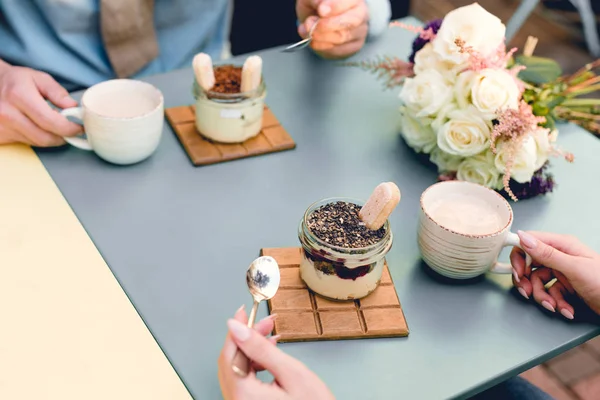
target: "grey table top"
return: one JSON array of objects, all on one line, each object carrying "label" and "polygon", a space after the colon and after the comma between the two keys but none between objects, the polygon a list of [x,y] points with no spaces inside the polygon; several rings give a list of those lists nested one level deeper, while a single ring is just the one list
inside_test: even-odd
[{"label": "grey table top", "polygon": [[[297,143],[297,150],[198,168],[192,166],[167,123],[158,152],[145,162],[127,167],[110,166],[93,155],[73,148],[39,153],[41,159],[151,331],[195,399],[220,399],[216,361],[226,333],[226,321],[242,303],[251,304],[244,280],[245,270],[261,248],[297,246],[296,226],[309,203],[330,196],[366,198],[379,182],[392,180],[402,189],[403,200],[391,218],[396,240],[387,260],[411,331],[408,338],[281,344],[282,349],[306,363],[327,383],[339,399],[437,399],[468,396],[535,365],[600,333],[599,327],[587,322],[572,323],[541,311],[509,291],[505,281],[489,278],[465,285],[454,285],[431,278],[421,266],[416,240],[418,201],[421,192],[436,180],[435,171],[419,162],[398,138],[397,90],[384,92],[372,76],[356,69],[338,67],[307,52],[287,54],[271,50],[261,53],[268,90],[267,103]],[[552,165],[559,187],[551,196],[515,203],[515,229],[530,228],[575,234],[596,250],[600,250],[600,236],[596,232],[598,180],[600,141],[575,126],[561,126],[559,143],[577,155],[573,165],[557,159]],[[194,75],[190,68],[146,79],[163,91],[167,107],[193,103],[190,87]],[[398,28],[364,49],[359,58],[385,53],[407,57],[413,35]],[[267,311],[263,303],[258,316],[263,317]]]}]

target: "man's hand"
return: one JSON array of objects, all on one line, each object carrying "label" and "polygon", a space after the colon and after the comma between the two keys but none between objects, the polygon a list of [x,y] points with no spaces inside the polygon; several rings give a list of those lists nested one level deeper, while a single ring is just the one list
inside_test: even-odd
[{"label": "man's hand", "polygon": [[51,108],[45,98],[58,107],[65,108],[77,106],[77,102],[68,96],[68,92],[62,87],[48,74],[28,68],[10,66],[0,60],[0,144],[20,142],[35,146],[44,147],[58,146],[65,143],[63,137],[76,135],[81,132],[81,126],[70,121]]},{"label": "man's hand", "polygon": [[297,0],[296,7],[297,16],[300,22],[298,33],[302,38],[306,38],[314,24],[319,20],[312,37],[311,48],[323,56],[329,58],[345,58],[357,53],[365,43],[368,32],[369,12],[365,0]]}]

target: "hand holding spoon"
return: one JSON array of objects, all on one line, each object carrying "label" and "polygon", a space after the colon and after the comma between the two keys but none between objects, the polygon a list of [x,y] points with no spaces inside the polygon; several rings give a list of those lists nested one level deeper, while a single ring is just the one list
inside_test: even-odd
[{"label": "hand holding spoon", "polygon": [[308,37],[283,49],[282,51],[285,52],[294,52],[302,49],[308,46],[312,40],[312,36],[315,29],[319,21],[318,18],[317,20],[314,24],[310,29],[308,33]]},{"label": "hand holding spoon", "polygon": [[[247,284],[254,301],[252,309],[248,319],[248,327],[252,328],[255,321],[259,303],[264,300],[271,299],[276,293],[279,287],[280,281],[280,274],[279,267],[275,259],[269,256],[263,256],[254,260],[248,268],[246,276]],[[243,352],[238,349],[234,357],[232,367],[234,372],[242,377],[247,376],[250,368],[250,361]]]}]

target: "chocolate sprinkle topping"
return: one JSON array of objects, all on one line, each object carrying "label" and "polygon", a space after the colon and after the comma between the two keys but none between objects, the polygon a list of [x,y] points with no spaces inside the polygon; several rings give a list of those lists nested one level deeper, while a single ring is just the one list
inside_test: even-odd
[{"label": "chocolate sprinkle topping", "polygon": [[241,89],[241,83],[242,67],[227,64],[227,65],[216,66],[214,69],[215,79],[215,84],[212,90],[212,92],[233,94],[236,93],[240,93]]},{"label": "chocolate sprinkle topping", "polygon": [[332,245],[345,248],[359,248],[372,245],[380,241],[385,236],[385,226],[375,231],[368,229],[360,219],[359,214],[361,206],[355,204],[340,201],[323,205],[311,213],[308,219],[307,226],[314,235],[320,239]]}]

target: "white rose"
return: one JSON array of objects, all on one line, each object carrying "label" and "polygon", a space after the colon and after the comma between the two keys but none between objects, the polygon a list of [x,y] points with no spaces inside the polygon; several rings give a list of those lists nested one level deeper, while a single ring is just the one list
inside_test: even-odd
[{"label": "white rose", "polygon": [[448,114],[449,121],[444,124],[438,131],[437,140],[438,147],[442,150],[450,154],[462,157],[468,157],[477,154],[481,152],[490,146],[491,121],[485,121],[473,107],[465,109],[459,109],[452,111]]},{"label": "white rose", "polygon": [[548,159],[551,152],[552,152],[551,135],[550,130],[542,127],[539,127],[531,133],[535,141],[536,145],[536,153],[535,172],[544,165]]},{"label": "white rose", "polygon": [[400,97],[404,104],[417,111],[415,116],[420,117],[435,115],[445,103],[451,101],[453,93],[452,88],[438,71],[432,69],[424,71],[412,78],[407,78],[400,93]]},{"label": "white rose", "polygon": [[500,173],[496,167],[494,154],[489,150],[475,156],[467,158],[458,166],[457,175],[458,180],[476,183],[491,188],[496,189],[500,186],[502,181]]},{"label": "white rose", "polygon": [[454,84],[454,96],[458,104],[459,108],[468,108],[471,104],[471,91],[472,83],[475,77],[476,73],[470,70],[468,70],[459,74]]},{"label": "white rose", "polygon": [[463,62],[469,55],[460,53],[454,41],[459,38],[466,42],[466,46],[470,46],[484,56],[489,55],[496,51],[504,41],[506,28],[499,18],[488,12],[478,4],[475,3],[470,5],[458,8],[452,11],[445,16],[441,26],[433,42],[434,50],[440,55],[443,60],[447,60],[457,64]]},{"label": "white rose", "polygon": [[513,109],[517,109],[520,96],[520,91],[514,79],[506,70],[496,69],[485,69],[476,73],[472,71],[465,71],[458,76],[454,86],[455,97],[458,104],[462,109],[472,103],[479,110],[484,118],[489,119],[495,119],[497,111],[509,108]]},{"label": "white rose", "polygon": [[458,108],[457,104],[455,102],[451,102],[444,105],[437,113],[435,117],[431,122],[431,126],[436,133],[436,136],[442,126],[449,120],[448,116],[450,113]]},{"label": "white rose", "polygon": [[477,73],[472,81],[470,93],[472,102],[479,111],[487,118],[494,119],[498,110],[513,109],[517,109],[520,96],[520,91],[513,77],[506,70],[498,69],[484,69]]},{"label": "white rose", "polygon": [[[537,152],[537,146],[533,137],[529,135],[523,141],[514,156],[514,160],[510,170],[511,172],[511,178],[520,183],[530,182],[533,175],[536,170]],[[506,164],[512,151],[506,142],[500,142],[497,146],[497,153],[495,159],[496,168],[502,173],[506,173]]]},{"label": "white rose", "polygon": [[466,68],[466,65],[458,66],[450,62],[442,60],[442,58],[433,50],[433,45],[430,41],[420,50],[415,54],[414,65],[414,73],[417,75],[427,70],[432,69],[441,73],[447,81],[451,83],[455,81],[457,76],[460,71],[460,68]]},{"label": "white rose", "polygon": [[436,146],[437,138],[435,133],[430,125],[430,120],[417,118],[411,110],[406,107],[401,107],[400,111],[401,115],[401,134],[408,145],[416,151],[428,153]]},{"label": "white rose", "polygon": [[463,158],[453,155],[447,153],[436,147],[431,153],[430,157],[430,161],[434,163],[438,168],[438,172],[442,173],[445,172],[452,172],[456,171],[463,160]]}]

